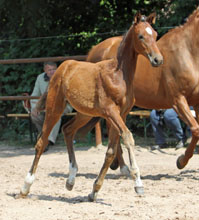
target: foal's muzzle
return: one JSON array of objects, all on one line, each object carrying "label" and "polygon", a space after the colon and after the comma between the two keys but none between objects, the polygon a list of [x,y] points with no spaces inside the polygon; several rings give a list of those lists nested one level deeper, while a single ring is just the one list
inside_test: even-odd
[{"label": "foal's muzzle", "polygon": [[147,54],[148,57],[153,67],[157,67],[161,65],[162,63],[163,65],[163,59],[162,55],[152,54],[148,53],[150,54]]}]

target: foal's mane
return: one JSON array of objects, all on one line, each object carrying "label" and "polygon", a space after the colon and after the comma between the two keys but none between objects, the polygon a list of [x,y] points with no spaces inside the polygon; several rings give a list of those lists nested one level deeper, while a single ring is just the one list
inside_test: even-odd
[{"label": "foal's mane", "polygon": [[[130,34],[132,31],[134,25],[134,21],[133,23],[129,29],[124,35],[120,44],[118,48],[117,55],[118,64],[117,69],[119,69],[121,64],[122,59],[124,52],[125,49],[127,45],[127,39],[130,35]],[[146,17],[144,16],[143,15],[140,21],[141,22],[146,22]]]}]

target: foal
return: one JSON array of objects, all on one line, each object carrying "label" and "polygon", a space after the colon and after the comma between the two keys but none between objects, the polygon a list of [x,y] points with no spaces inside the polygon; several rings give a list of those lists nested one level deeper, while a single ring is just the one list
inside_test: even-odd
[{"label": "foal", "polygon": [[121,136],[127,148],[128,148],[131,165],[130,173],[135,180],[135,188],[138,193],[143,193],[143,187],[141,182],[139,169],[136,163],[133,149],[134,145],[133,136],[126,126],[124,119],[133,106],[134,94],[132,85],[133,81],[137,58],[138,54],[142,54],[147,58],[153,66],[158,66],[163,63],[163,58],[156,44],[157,33],[152,28],[145,18],[138,12],[134,19],[134,23],[127,32],[118,50],[117,58],[100,62],[95,64],[86,62],[80,62],[72,60],[66,61],[61,64],[51,79],[49,87],[46,105],[46,116],[41,136],[37,142],[35,149],[35,157],[31,168],[25,179],[25,183],[21,190],[20,195],[22,197],[27,195],[34,180],[36,170],[40,157],[44,150],[48,142],[48,137],[51,130],[62,114],[67,102],[68,102],[79,112],[86,115],[81,121],[73,119],[67,123],[63,129],[65,140],[68,150],[70,164],[69,171],[69,177],[66,186],[70,191],[73,187],[77,170],[78,170],[73,147],[73,141],[74,135],[78,129],[88,122],[91,118],[97,116],[105,118],[111,124],[109,136],[109,142],[104,163],[98,176],[93,186],[93,190],[89,197],[90,202],[96,200],[97,194],[101,187],[107,171],[117,152],[117,139]]}]

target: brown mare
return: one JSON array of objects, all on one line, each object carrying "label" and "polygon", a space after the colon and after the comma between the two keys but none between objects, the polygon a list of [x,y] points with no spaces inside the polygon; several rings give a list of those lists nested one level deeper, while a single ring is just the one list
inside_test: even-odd
[{"label": "brown mare", "polygon": [[[141,107],[151,109],[159,109],[174,108],[182,120],[191,128],[192,134],[192,140],[185,152],[185,154],[180,156],[177,160],[177,167],[180,169],[184,168],[193,154],[196,144],[199,139],[199,120],[198,116],[199,96],[199,38],[197,37],[199,32],[199,8],[197,8],[189,17],[186,23],[182,26],[180,26],[170,31],[158,40],[157,44],[164,58],[164,64],[157,68],[153,68],[145,57],[139,55],[133,84],[135,96],[135,105]],[[116,56],[119,45],[122,40],[122,36],[119,36],[108,39],[93,47],[89,53],[87,59],[91,62],[96,62],[105,59],[109,59]],[[196,120],[192,115],[188,106],[193,106],[196,112]],[[119,158],[120,167],[124,167],[124,161]]]},{"label": "brown mare", "polygon": [[73,139],[77,130],[85,124],[93,117],[97,116],[105,118],[111,125],[109,135],[109,143],[103,166],[93,186],[93,190],[89,197],[89,201],[94,201],[103,183],[106,173],[116,154],[118,145],[114,144],[118,140],[120,135],[123,139],[124,143],[129,150],[131,163],[131,174],[135,181],[137,193],[142,193],[143,189],[139,169],[136,163],[133,149],[134,145],[133,136],[126,126],[124,120],[131,109],[133,105],[134,96],[132,83],[138,54],[142,54],[148,58],[153,66],[157,66],[163,63],[163,58],[156,44],[157,33],[152,28],[148,22],[151,22],[152,18],[150,15],[145,21],[145,17],[138,13],[134,19],[134,23],[129,29],[120,45],[116,59],[106,60],[95,64],[87,62],[80,62],[72,60],[66,61],[60,65],[50,81],[46,104],[46,116],[41,135],[35,146],[35,157],[30,170],[25,179],[25,183],[21,190],[19,198],[27,195],[34,180],[36,170],[40,157],[48,143],[48,137],[51,130],[62,114],[67,102],[68,102],[79,112],[85,115],[80,121],[81,114],[77,114],[77,116],[66,124],[63,129],[65,140],[68,150],[70,164],[69,171],[69,177],[67,181],[66,186],[70,191],[73,187],[76,174],[78,169],[74,153],[73,144]]}]

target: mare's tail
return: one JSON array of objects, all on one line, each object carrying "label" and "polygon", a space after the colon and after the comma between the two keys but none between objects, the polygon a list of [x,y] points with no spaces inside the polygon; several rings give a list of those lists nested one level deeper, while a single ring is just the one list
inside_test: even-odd
[{"label": "mare's tail", "polygon": [[48,92],[45,92],[40,98],[37,103],[36,106],[37,111],[40,112],[45,110],[45,106]]}]

